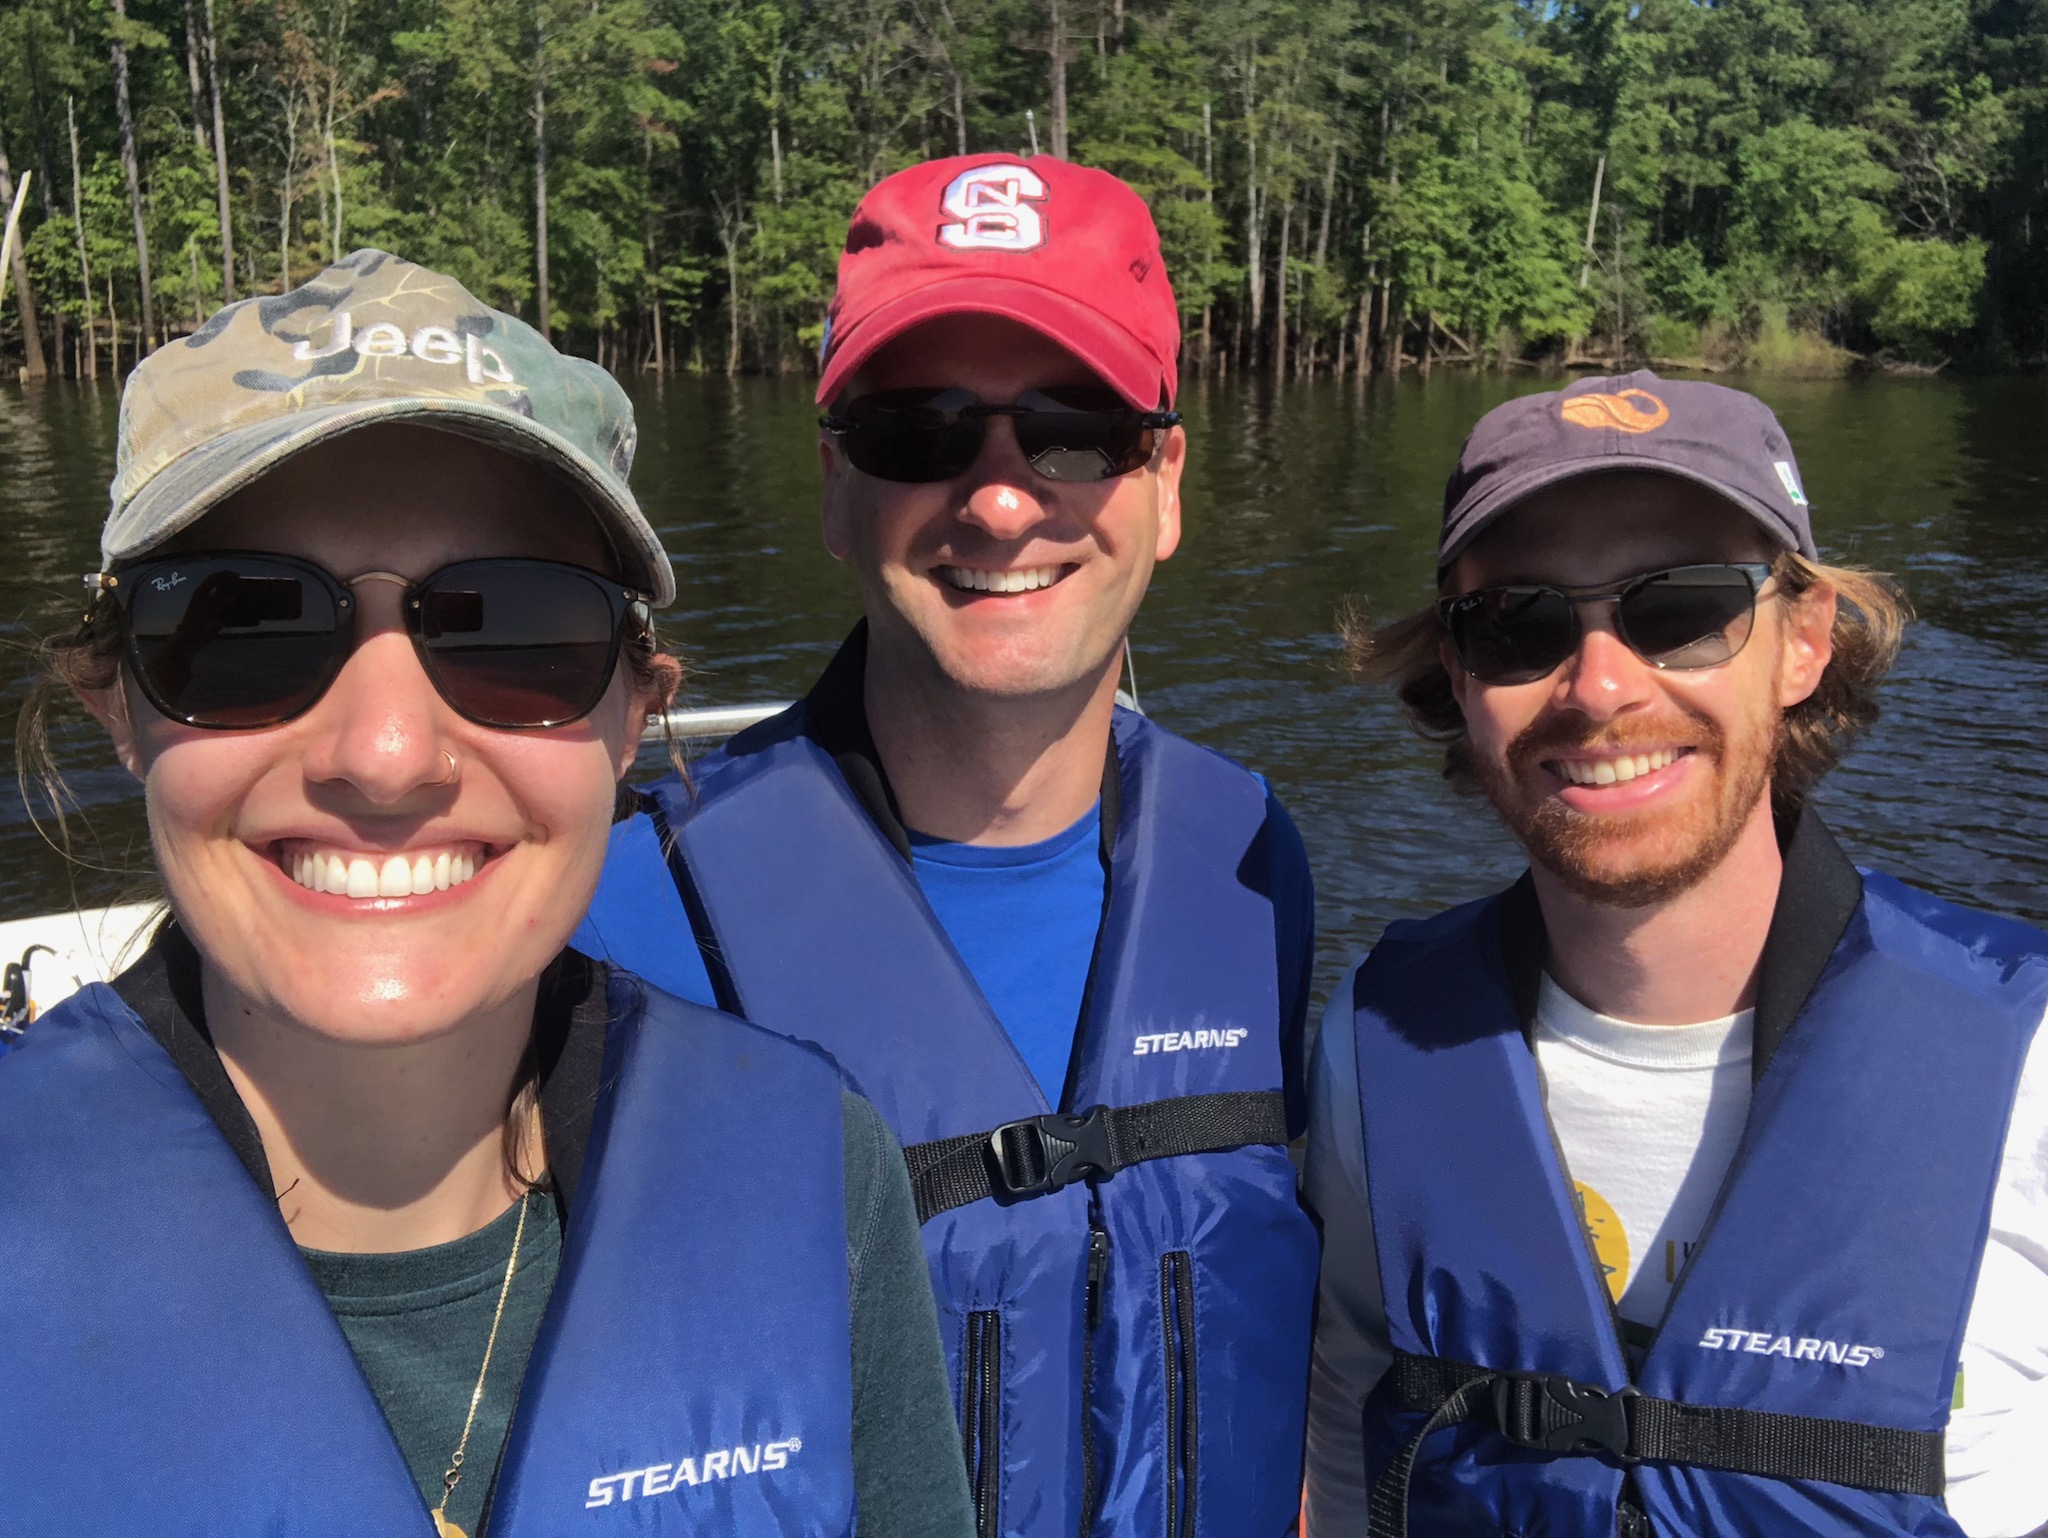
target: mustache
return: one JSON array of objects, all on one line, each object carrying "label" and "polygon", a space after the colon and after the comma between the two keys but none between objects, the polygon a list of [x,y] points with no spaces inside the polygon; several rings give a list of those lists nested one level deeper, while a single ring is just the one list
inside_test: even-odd
[{"label": "mustache", "polygon": [[1725,748],[1726,733],[1712,720],[1687,716],[1675,721],[1667,719],[1654,722],[1596,723],[1560,713],[1539,718],[1510,741],[1505,755],[1510,762],[1525,764],[1574,753],[1613,754],[1643,752],[1666,747],[1688,747],[1721,757]]}]

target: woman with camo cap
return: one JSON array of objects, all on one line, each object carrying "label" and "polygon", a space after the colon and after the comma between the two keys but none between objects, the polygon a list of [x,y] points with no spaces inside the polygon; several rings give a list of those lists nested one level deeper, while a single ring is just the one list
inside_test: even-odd
[{"label": "woman with camo cap", "polygon": [[626,484],[635,434],[618,385],[443,277],[379,252],[358,252],[294,293],[237,304],[138,367],[123,398],[119,475],[83,626],[51,650],[52,686],[76,692],[142,786],[170,914],[137,964],[53,1010],[0,1065],[0,1482],[9,1530],[240,1534],[853,1533],[920,1534],[965,1533],[967,1496],[906,1175],[888,1132],[824,1057],[566,950],[598,878],[618,785],[679,677],[648,616],[675,596],[671,566]]}]

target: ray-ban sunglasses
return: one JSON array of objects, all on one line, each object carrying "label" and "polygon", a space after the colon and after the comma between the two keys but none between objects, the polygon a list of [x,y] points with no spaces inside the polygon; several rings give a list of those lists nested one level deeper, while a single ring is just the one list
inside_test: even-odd
[{"label": "ray-ban sunglasses", "polygon": [[369,572],[344,581],[311,562],[262,552],[204,552],[153,559],[86,576],[88,592],[110,598],[118,607],[125,659],[144,696],[162,714],[187,725],[217,730],[279,726],[311,709],[337,677],[356,645],[354,586],[374,579],[401,585],[403,622],[424,672],[447,705],[473,723],[500,729],[554,728],[576,722],[596,707],[610,685],[628,626],[648,624],[650,595],[574,565],[535,559],[478,559],[450,564],[414,583],[392,573]]},{"label": "ray-ban sunglasses", "polygon": [[1753,631],[1757,597],[1774,569],[1767,563],[1693,564],[1646,573],[1606,592],[1573,591],[1542,584],[1507,584],[1442,598],[1435,606],[1461,666],[1474,680],[1487,685],[1516,685],[1546,678],[1578,650],[1583,633],[1579,610],[1592,604],[1612,604],[1616,634],[1638,658],[1658,669],[1695,670],[1724,664],[1739,653]]},{"label": "ray-ban sunglasses", "polygon": [[1038,474],[1056,482],[1086,483],[1127,475],[1145,465],[1154,455],[1159,433],[1180,424],[1180,414],[1169,410],[1139,411],[1105,386],[1057,387],[1028,391],[1011,404],[985,404],[963,389],[911,388],[870,393],[821,418],[820,425],[836,436],[853,467],[878,479],[911,484],[939,483],[965,473],[979,458],[992,417],[1009,417],[1022,454]]}]

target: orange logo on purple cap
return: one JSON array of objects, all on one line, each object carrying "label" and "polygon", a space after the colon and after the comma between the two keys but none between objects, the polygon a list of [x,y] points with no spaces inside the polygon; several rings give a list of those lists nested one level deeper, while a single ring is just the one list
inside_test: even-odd
[{"label": "orange logo on purple cap", "polygon": [[1591,392],[1563,398],[1558,409],[1565,421],[1584,428],[1611,428],[1630,434],[1646,433],[1663,425],[1669,418],[1669,410],[1664,401],[1644,390],[1631,388],[1615,394]]}]

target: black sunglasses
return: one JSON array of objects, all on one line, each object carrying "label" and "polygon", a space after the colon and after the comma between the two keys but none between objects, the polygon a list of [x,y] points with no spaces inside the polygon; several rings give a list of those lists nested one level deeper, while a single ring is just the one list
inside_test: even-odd
[{"label": "black sunglasses", "polygon": [[1766,562],[1692,565],[1646,573],[1609,592],[1573,592],[1541,584],[1516,584],[1485,588],[1439,600],[1436,608],[1462,667],[1474,680],[1491,685],[1523,684],[1547,677],[1577,651],[1583,634],[1578,609],[1588,604],[1613,603],[1617,636],[1643,661],[1659,669],[1688,670],[1719,666],[1739,653],[1753,630],[1757,596],[1773,570]]},{"label": "black sunglasses", "polygon": [[367,580],[397,581],[404,589],[404,624],[429,681],[452,709],[477,725],[507,729],[557,727],[577,721],[594,709],[610,685],[628,622],[647,624],[649,596],[585,569],[542,559],[483,559],[453,563],[414,583],[390,573],[369,572],[344,581],[306,561],[264,553],[208,552],[149,560],[85,578],[90,592],[108,595],[119,608],[125,658],[143,694],[160,713],[190,726],[217,729],[252,729],[280,725],[311,709],[337,677],[355,646],[353,586]]},{"label": "black sunglasses", "polygon": [[1012,404],[984,404],[966,390],[917,388],[877,392],[854,399],[840,413],[823,416],[819,425],[839,438],[852,465],[865,474],[894,482],[917,484],[943,482],[965,473],[979,457],[990,417],[1010,417],[1022,453],[1039,475],[1061,482],[1093,482],[1129,474],[1150,462],[1160,432],[1180,424],[1180,414],[1169,410],[1139,411],[1105,387],[1051,387],[1027,392]]}]

